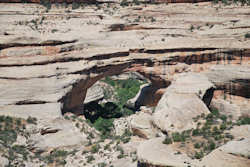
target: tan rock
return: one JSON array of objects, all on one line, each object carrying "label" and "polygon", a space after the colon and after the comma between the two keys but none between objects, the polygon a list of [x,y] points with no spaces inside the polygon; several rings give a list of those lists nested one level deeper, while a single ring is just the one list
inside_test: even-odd
[{"label": "tan rock", "polygon": [[[66,120],[59,118],[61,119],[56,119],[47,123],[47,124],[41,127],[41,129],[40,133],[36,134],[32,135],[30,139],[30,145],[36,149],[46,150],[54,148],[65,147],[76,147],[80,145],[83,145],[87,143],[87,138],[86,134],[85,134],[75,127],[71,121]],[[47,131],[47,133],[41,133],[43,131]]]},{"label": "tan rock", "polygon": [[4,167],[8,165],[9,163],[8,159],[4,157],[0,156],[0,167]]},{"label": "tan rock", "polygon": [[163,138],[153,138],[155,139],[151,139],[144,142],[139,146],[137,151],[138,159],[140,163],[146,164],[149,166],[171,166],[186,167],[189,165],[194,166],[198,166],[197,164],[198,160],[197,162],[192,162],[195,160],[193,160],[186,155],[184,154],[174,154],[178,151],[175,151],[170,145],[162,144]]},{"label": "tan rock", "polygon": [[199,115],[204,114],[210,113],[207,107],[201,99],[208,89],[212,88],[213,84],[208,81],[206,77],[198,74],[194,74],[190,73],[192,74],[187,74],[181,75],[169,86],[159,102],[153,115],[153,121],[155,125],[164,131],[181,131],[196,128],[196,124],[193,120],[193,118]]},{"label": "tan rock", "polygon": [[[237,166],[238,167],[248,167],[250,164],[250,160],[246,157],[239,156],[239,154],[249,154],[249,141],[231,141],[225,145],[216,149],[202,159],[201,164],[205,165],[209,167],[219,167],[224,166],[233,167]],[[232,153],[236,153],[237,154],[232,154]],[[240,148],[238,147],[239,145],[240,147]]]},{"label": "tan rock", "polygon": [[153,118],[151,114],[143,112],[141,112],[141,111],[137,113],[131,116],[130,115],[129,121],[130,119],[130,126],[133,133],[133,134],[146,139],[153,138],[158,134],[158,130],[155,128],[154,127],[152,123],[152,118]]}]

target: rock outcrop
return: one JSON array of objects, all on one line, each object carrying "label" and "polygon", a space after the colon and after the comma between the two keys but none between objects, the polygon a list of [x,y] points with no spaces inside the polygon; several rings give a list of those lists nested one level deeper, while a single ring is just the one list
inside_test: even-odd
[{"label": "rock outcrop", "polygon": [[[147,139],[138,149],[139,162],[148,166],[158,166],[175,165],[180,166],[213,165],[215,161],[220,166],[249,166],[249,159],[240,155],[248,156],[249,151],[248,147],[234,150],[231,148],[249,145],[248,136],[239,135],[245,138],[241,141],[233,141],[224,146],[213,151],[200,162],[192,159],[185,154],[179,154],[174,147],[162,144],[163,138],[154,138],[158,133],[158,129],[164,132],[179,131],[197,127],[192,118],[203,113],[209,114],[208,106],[211,104],[227,115],[234,114],[235,119],[243,115],[249,114],[250,53],[249,26],[249,7],[233,5],[229,7],[213,5],[209,2],[193,4],[164,4],[168,2],[195,2],[191,0],[182,0],[176,1],[162,0],[162,5],[152,5],[148,2],[133,6],[120,6],[120,2],[108,3],[101,1],[82,1],[97,4],[92,6],[76,7],[69,5],[65,7],[52,4],[51,8],[38,4],[39,0],[29,0],[34,3],[22,3],[18,0],[4,0],[0,2],[19,2],[17,3],[0,3],[0,115],[8,115],[27,119],[31,116],[38,119],[36,127],[27,142],[23,142],[24,138],[18,136],[16,144],[22,144],[36,150],[40,149],[47,150],[61,148],[79,148],[76,153],[76,159],[70,156],[67,158],[66,166],[96,166],[103,161],[120,166],[126,159],[126,166],[135,165],[134,152],[139,143]],[[95,143],[99,138],[99,134],[90,132],[89,128],[82,127],[84,121],[76,120],[74,116],[68,120],[66,113],[71,112],[77,115],[84,114],[84,103],[101,99],[105,94],[99,88],[92,91],[92,86],[104,77],[121,74],[128,72],[136,72],[148,79],[151,83],[138,106],[143,105],[156,107],[155,113],[139,113],[132,116],[129,127],[136,135],[123,139],[122,147],[132,149],[123,151],[120,147],[122,140],[116,141],[106,140],[100,143],[100,150],[96,150]],[[233,128],[232,133],[248,132],[247,127],[238,131]],[[125,125],[116,131],[118,135],[123,134]],[[8,163],[0,154],[0,163]],[[124,158],[124,151],[128,155],[133,154],[133,156]],[[24,162],[33,167],[35,162]],[[223,92],[228,98],[224,100]],[[227,107],[232,109],[223,112]],[[84,148],[78,147],[85,144]],[[127,141],[131,138],[132,142]]]},{"label": "rock outcrop", "polygon": [[155,138],[146,141],[139,146],[137,151],[138,155],[138,159],[139,163],[144,165],[145,166],[153,167],[176,166],[185,167],[190,166],[190,165],[195,167],[198,166],[198,161],[195,161],[188,157],[187,155],[183,154],[177,154],[177,150],[170,146],[166,145],[162,143],[163,139],[164,138]]},{"label": "rock outcrop", "polygon": [[30,146],[37,150],[47,150],[55,148],[66,147],[71,147],[71,148],[75,147],[79,145],[83,145],[87,143],[87,138],[86,134],[80,132],[71,121],[58,118],[60,119],[56,119],[51,122],[49,122],[45,125],[40,128],[40,132],[32,135],[29,140],[30,140]]},{"label": "rock outcrop", "polygon": [[245,155],[249,155],[249,139],[241,141],[234,141],[230,142],[223,146],[218,148],[205,157],[204,158],[201,162],[202,165],[205,165],[209,167],[219,167],[223,166],[234,167],[234,166],[245,167],[249,166],[250,162],[250,160],[246,157],[243,156]]},{"label": "rock outcrop", "polygon": [[[182,74],[169,86],[159,102],[155,110],[154,116],[154,124],[162,130],[166,132],[169,131],[181,131],[191,129],[196,127],[196,123],[192,119],[197,116],[202,114],[207,115],[209,111],[202,99],[206,93],[209,89],[213,88],[213,83],[209,82],[207,78],[201,75],[197,74],[188,73],[186,74]],[[210,94],[211,98],[214,94]]]},{"label": "rock outcrop", "polygon": [[104,98],[104,91],[101,85],[97,83],[95,84],[88,89],[87,92],[86,96],[84,100],[84,104],[89,103],[94,101],[98,101]]},{"label": "rock outcrop", "polygon": [[[68,111],[82,113],[82,105],[88,89],[97,81],[104,77],[122,73],[126,71],[136,71],[149,78],[154,86],[160,88],[168,86],[172,81],[174,74],[189,71],[204,71],[209,69],[212,64],[224,64],[223,59],[230,60],[230,64],[244,64],[249,67],[249,40],[243,38],[239,40],[233,35],[235,32],[230,25],[223,25],[213,21],[216,16],[223,21],[229,23],[233,19],[231,14],[235,15],[239,21],[235,22],[235,28],[247,25],[248,20],[244,13],[249,7],[235,9],[223,8],[225,15],[217,15],[214,8],[204,4],[196,6],[189,4],[188,9],[194,15],[185,15],[185,22],[176,20],[176,13],[188,12],[184,8],[176,5],[162,6],[162,15],[156,15],[154,11],[158,10],[153,6],[149,6],[142,10],[135,10],[131,8],[124,8],[116,14],[122,15],[133,12],[137,15],[147,12],[146,18],[150,18],[153,13],[156,20],[153,26],[148,19],[141,20],[137,23],[148,27],[162,27],[166,29],[145,29],[135,31],[121,31],[117,33],[104,30],[112,24],[119,22],[127,22],[121,17],[118,21],[111,15],[107,17],[104,13],[101,20],[95,13],[93,8],[89,8],[89,14],[85,15],[72,10],[69,16],[57,13],[62,9],[54,7],[47,13],[37,4],[12,4],[2,4],[1,5],[1,26],[0,81],[1,97],[0,104],[1,114],[5,114],[22,117],[35,116],[42,119],[53,119]],[[202,28],[193,30],[194,32],[188,30],[188,24]],[[194,22],[194,16],[206,20],[206,22]],[[163,16],[168,16],[169,20],[165,23],[159,23]],[[41,10],[42,14],[38,16],[30,15],[37,10]],[[156,97],[160,97],[165,91],[155,91]],[[18,11],[16,18],[12,19],[11,11]],[[238,28],[239,36],[248,29]],[[242,89],[242,80],[235,81],[241,85],[235,90]],[[216,36],[209,35],[214,32],[218,32]],[[83,29],[79,29],[80,24],[84,24]],[[226,36],[219,32],[227,32]],[[52,30],[53,24],[58,25]],[[151,33],[150,38],[145,34]],[[129,15],[128,19],[135,19]],[[91,28],[96,24],[98,28]],[[180,30],[174,26],[182,27]],[[175,7],[175,13],[171,10]],[[30,9],[27,11],[23,6]],[[213,27],[206,26],[207,23]],[[21,28],[16,29],[16,25]],[[144,32],[138,34],[137,31]],[[181,38],[177,35],[181,33]],[[100,13],[104,12],[101,8]],[[155,39],[164,39],[158,41]]]}]

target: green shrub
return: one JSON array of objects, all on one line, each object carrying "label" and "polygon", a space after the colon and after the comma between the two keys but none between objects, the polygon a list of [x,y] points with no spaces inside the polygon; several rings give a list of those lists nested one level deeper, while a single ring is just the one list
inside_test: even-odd
[{"label": "green shrub", "polygon": [[172,139],[169,137],[167,135],[162,143],[165,144],[172,144]]},{"label": "green shrub", "polygon": [[106,144],[104,147],[104,150],[108,150],[110,148],[110,144]]},{"label": "green shrub", "polygon": [[14,145],[12,148],[15,152],[22,155],[24,160],[27,160],[27,157],[29,153],[26,148],[25,146],[21,145]]},{"label": "green shrub", "polygon": [[153,17],[151,17],[151,22],[155,22],[157,20]]},{"label": "green shrub", "polygon": [[72,5],[72,10],[77,9],[81,6],[80,3],[77,2],[73,2]]},{"label": "green shrub", "polygon": [[220,119],[224,121],[222,122],[226,122],[227,120],[227,116],[225,115],[220,115]]},{"label": "green shrub", "polygon": [[227,127],[226,123],[224,121],[220,126],[221,131],[222,130],[225,130]]},{"label": "green shrub", "polygon": [[216,148],[216,144],[211,140],[209,142],[209,147],[208,147],[210,151],[214,150]]},{"label": "green shrub", "polygon": [[214,139],[217,141],[222,139],[223,137],[223,135],[217,135],[213,137],[215,138]]},{"label": "green shrub", "polygon": [[215,108],[212,108],[211,111],[212,114],[218,116],[220,115],[219,110]]},{"label": "green shrub", "polygon": [[122,0],[120,4],[120,6],[125,7],[123,6],[128,6],[129,4],[130,3],[126,0]]},{"label": "green shrub", "polygon": [[11,129],[10,130],[6,129],[5,130],[1,130],[0,133],[0,140],[2,141],[7,145],[11,144],[15,142],[17,138],[17,134],[15,130]]},{"label": "green shrub", "polygon": [[174,132],[173,134],[172,132],[172,137],[174,142],[184,142],[186,139],[184,135],[179,133],[180,132]]},{"label": "green shrub", "polygon": [[119,159],[126,157],[124,155],[124,154],[121,154],[116,157]]},{"label": "green shrub", "polygon": [[100,146],[99,144],[96,144],[92,146],[91,149],[91,153],[97,153],[101,147]]},{"label": "green shrub", "polygon": [[200,130],[198,129],[194,129],[192,132],[192,136],[199,136],[200,134]]},{"label": "green shrub", "polygon": [[250,33],[246,33],[245,36],[245,38],[250,38]]},{"label": "green shrub", "polygon": [[195,143],[194,146],[194,147],[198,149],[202,146],[198,143]]},{"label": "green shrub", "polygon": [[94,155],[90,155],[86,157],[87,159],[88,164],[89,163],[93,161],[94,160],[96,159],[92,156]]},{"label": "green shrub", "polygon": [[190,27],[190,31],[193,32],[194,28],[194,26],[192,24]]},{"label": "green shrub", "polygon": [[108,165],[106,163],[102,162],[103,163],[99,163],[98,166],[99,167],[106,167]]},{"label": "green shrub", "polygon": [[137,0],[133,0],[132,3],[136,5],[140,5],[140,2]]},{"label": "green shrub", "polygon": [[198,152],[195,152],[194,158],[199,159],[201,159],[204,155],[202,151]]},{"label": "green shrub", "polygon": [[48,12],[51,8],[51,4],[50,0],[40,0],[40,4],[44,6],[45,8],[46,6],[46,12]]},{"label": "green shrub", "polygon": [[227,138],[232,139],[230,140],[234,139],[234,136],[228,133],[226,133],[225,136]]},{"label": "green shrub", "polygon": [[245,125],[250,124],[250,117],[243,116],[242,118],[241,116],[237,122],[238,125]]},{"label": "green shrub", "polygon": [[27,122],[31,124],[35,124],[36,126],[37,122],[37,118],[33,117],[28,116],[30,117],[27,118]]},{"label": "green shrub", "polygon": [[53,154],[50,154],[50,156],[55,157],[66,157],[68,154],[68,152],[64,150],[56,150],[51,153]]},{"label": "green shrub", "polygon": [[109,134],[113,126],[113,119],[104,119],[101,117],[100,117],[96,120],[98,121],[93,122],[95,123],[93,124],[96,129],[102,133],[102,135],[106,135]]}]

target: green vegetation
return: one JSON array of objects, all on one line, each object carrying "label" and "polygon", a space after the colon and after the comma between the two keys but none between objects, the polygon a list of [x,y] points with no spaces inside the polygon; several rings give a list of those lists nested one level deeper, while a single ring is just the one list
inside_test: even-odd
[{"label": "green vegetation", "polygon": [[201,159],[204,155],[202,151],[198,152],[195,152],[194,158],[195,157],[197,159]]},{"label": "green vegetation", "polygon": [[128,143],[130,141],[132,134],[127,128],[124,133],[120,138],[120,140],[124,143]]},{"label": "green vegetation", "polygon": [[194,147],[198,149],[202,146],[198,143],[195,143],[194,146]]},{"label": "green vegetation", "polygon": [[51,8],[51,4],[50,0],[41,0],[40,3],[42,5],[46,8],[46,12],[48,12]]},{"label": "green vegetation", "polygon": [[27,120],[28,123],[31,124],[35,124],[36,126],[37,122],[37,118],[33,117],[31,117],[29,116]]},{"label": "green vegetation", "polygon": [[78,9],[81,5],[81,3],[75,2],[73,2],[72,5],[72,10]]},{"label": "green vegetation", "polygon": [[64,150],[53,150],[50,154],[44,157],[42,157],[42,160],[49,164],[54,163],[58,165],[65,165],[66,163],[65,159],[69,154],[70,153]]},{"label": "green vegetation", "polygon": [[172,138],[167,136],[166,136],[163,142],[163,144],[172,144]]},{"label": "green vegetation", "polygon": [[97,153],[101,147],[100,146],[99,144],[96,144],[92,146],[91,149],[91,153]]},{"label": "green vegetation", "polygon": [[237,122],[237,125],[245,125],[250,124],[250,117],[244,116],[242,118],[241,116]]},{"label": "green vegetation", "polygon": [[174,142],[185,142],[186,138],[185,133],[181,133],[181,134],[178,132],[174,132],[173,134],[172,132],[172,137]]},{"label": "green vegetation", "polygon": [[197,159],[201,159],[203,156],[208,154],[213,150],[229,141],[234,139],[234,136],[227,132],[226,130],[228,130],[234,126],[235,125],[241,125],[250,124],[250,118],[246,116],[242,117],[240,117],[238,121],[236,123],[232,123],[232,116],[227,116],[222,114],[216,109],[211,109],[211,113],[210,113],[206,116],[203,114],[198,116],[194,118],[193,119],[194,122],[197,122],[197,128],[184,131],[180,133],[181,132],[173,132],[169,135],[165,137],[165,139],[162,144],[165,144],[180,143],[179,148],[184,147],[186,142],[187,143],[192,143],[192,145],[187,144],[189,149],[190,147],[195,149],[195,151],[190,156]]},{"label": "green vegetation", "polygon": [[88,164],[89,163],[93,161],[94,160],[96,159],[92,156],[94,155],[90,155],[86,157],[87,159]]},{"label": "green vegetation", "polygon": [[133,0],[132,3],[136,5],[140,5],[140,1],[136,0]]},{"label": "green vegetation", "polygon": [[192,24],[190,27],[190,31],[193,32],[194,28],[194,26]]},{"label": "green vegetation", "polygon": [[250,38],[250,33],[246,33],[245,36],[245,38]]},{"label": "green vegetation", "polygon": [[17,133],[23,133],[25,128],[26,122],[25,120],[21,120],[20,118],[14,118],[7,116],[0,116],[0,144],[1,142],[4,146],[8,146],[12,144],[16,141],[17,137]]},{"label": "green vegetation", "polygon": [[106,163],[102,162],[103,163],[99,163],[98,166],[99,167],[106,167],[108,165]]},{"label": "green vegetation", "polygon": [[128,100],[134,97],[139,90],[140,89],[140,85],[143,83],[135,79],[130,78],[126,80],[113,80],[109,77],[106,77],[103,81],[114,87],[116,92],[117,92],[117,97],[119,102],[117,103],[122,106],[128,101],[126,100]]},{"label": "green vegetation", "polygon": [[225,5],[235,4],[239,4],[243,6],[246,5],[250,5],[250,0],[213,0],[213,3],[219,3],[220,2],[224,4]]},{"label": "green vegetation", "polygon": [[120,6],[124,7],[125,6],[129,6],[129,2],[126,0],[122,0],[120,4]]},{"label": "green vegetation", "polygon": [[[115,89],[117,102],[108,102],[104,104],[99,104],[96,102],[92,102],[88,104],[85,105],[85,110],[84,114],[87,119],[92,123],[89,123],[97,129],[97,130],[101,132],[102,136],[102,138],[105,138],[112,137],[111,132],[113,128],[113,122],[115,118],[118,118],[127,116],[133,114],[133,111],[125,107],[124,107],[127,101],[132,98],[136,95],[140,88],[140,86],[143,82],[135,79],[121,80],[113,80],[109,77],[106,77],[103,81],[110,85]],[[130,139],[130,137],[126,137],[122,136],[121,138],[122,142],[127,143]]]},{"label": "green vegetation", "polygon": [[117,157],[119,159],[124,158],[125,157],[124,150],[121,148],[123,147],[117,146],[116,150],[121,152],[120,153]]},{"label": "green vegetation", "polygon": [[[0,150],[9,161],[9,166],[14,166],[14,160],[15,160],[19,157],[21,157],[23,161],[28,159],[29,152],[25,146],[21,145],[12,145],[16,142],[18,134],[19,135],[26,136],[30,135],[26,132],[25,133],[26,125],[27,124],[29,119],[25,120],[20,118],[15,118],[7,116],[0,116]],[[18,162],[18,165],[22,166],[23,164],[24,166],[23,162]]]},{"label": "green vegetation", "polygon": [[110,132],[113,126],[113,119],[104,119],[101,117],[99,117],[94,123],[93,125],[97,130],[101,132],[103,136],[105,136],[109,135]]}]

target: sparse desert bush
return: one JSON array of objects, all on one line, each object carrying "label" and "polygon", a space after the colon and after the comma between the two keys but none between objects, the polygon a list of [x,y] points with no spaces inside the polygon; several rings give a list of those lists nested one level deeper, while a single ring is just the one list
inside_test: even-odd
[{"label": "sparse desert bush", "polygon": [[163,144],[172,144],[172,140],[171,137],[166,136],[163,142]]},{"label": "sparse desert bush", "polygon": [[245,36],[245,38],[250,38],[250,33],[246,33]]},{"label": "sparse desert bush", "polygon": [[36,126],[37,122],[37,118],[33,117],[28,116],[30,117],[27,118],[27,122],[31,124],[35,124]]},{"label": "sparse desert bush", "polygon": [[94,155],[90,155],[86,157],[87,159],[88,164],[89,163],[93,161],[94,160],[96,159],[92,156]]}]

